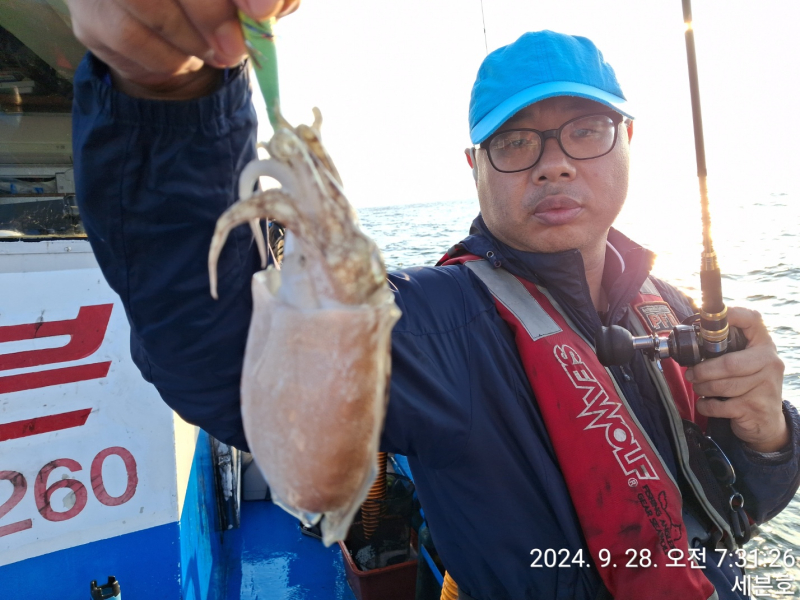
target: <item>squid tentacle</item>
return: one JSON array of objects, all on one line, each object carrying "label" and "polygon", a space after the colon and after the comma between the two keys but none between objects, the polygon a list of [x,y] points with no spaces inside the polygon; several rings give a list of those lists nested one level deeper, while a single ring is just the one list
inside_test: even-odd
[{"label": "squid tentacle", "polygon": [[242,223],[249,222],[253,228],[253,222],[258,223],[259,219],[266,218],[278,221],[294,232],[300,237],[304,237],[306,228],[302,217],[294,206],[295,199],[280,189],[270,189],[233,204],[218,220],[212,240],[208,258],[208,264],[211,296],[218,300],[217,287],[217,270],[218,258],[231,230]]},{"label": "squid tentacle", "polygon": [[[241,173],[239,183],[239,198],[243,200],[253,196],[254,190],[259,182],[260,177],[271,177],[280,183],[284,192],[295,197],[297,193],[296,175],[283,163],[273,160],[260,160],[256,159],[247,164]],[[259,219],[252,219],[250,223],[261,261],[262,268],[266,268],[268,258],[266,244],[259,225]]]},{"label": "squid tentacle", "polygon": [[254,237],[259,254],[261,267],[262,269],[266,268],[268,259],[266,243],[264,236],[260,227],[260,219],[253,219],[249,221],[250,227]]},{"label": "squid tentacle", "polygon": [[283,191],[293,196],[297,195],[298,182],[295,173],[285,164],[275,160],[257,160],[249,162],[242,171],[239,181],[239,197],[242,201],[254,195],[254,191],[260,177],[270,177],[276,180],[281,184]]}]

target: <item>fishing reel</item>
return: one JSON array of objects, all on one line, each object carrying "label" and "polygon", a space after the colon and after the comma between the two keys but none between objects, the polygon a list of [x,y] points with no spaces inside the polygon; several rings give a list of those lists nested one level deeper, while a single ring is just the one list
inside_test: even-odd
[{"label": "fishing reel", "polygon": [[[709,320],[697,313],[687,318],[679,325],[673,327],[668,336],[654,335],[634,336],[627,330],[619,326],[602,327],[595,333],[595,344],[598,358],[604,366],[620,366],[630,363],[636,351],[641,351],[651,360],[672,358],[681,366],[690,367],[708,358],[712,358],[729,352],[741,350],[746,347],[747,341],[741,329],[727,326],[727,319]],[[706,329],[709,324],[715,329]]]}]

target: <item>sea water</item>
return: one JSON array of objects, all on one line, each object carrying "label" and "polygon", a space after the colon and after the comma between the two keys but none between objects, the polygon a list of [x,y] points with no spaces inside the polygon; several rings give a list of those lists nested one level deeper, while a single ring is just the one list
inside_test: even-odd
[{"label": "sea water", "polygon": [[[745,307],[760,311],[785,365],[783,396],[800,408],[800,246],[800,195],[779,191],[771,193],[739,193],[739,198],[714,214],[713,229],[715,247],[723,274],[722,284],[726,305]],[[448,248],[466,236],[470,224],[478,213],[477,200],[359,209],[363,229],[379,244],[389,271],[419,265],[433,265]],[[628,236],[655,251],[658,256],[653,273],[677,286],[700,304],[699,273],[701,246],[699,216],[683,218],[673,213],[623,213],[615,225]],[[760,551],[759,568],[748,570],[754,597],[800,598],[800,498],[798,494],[780,514],[760,527],[761,531],[745,548],[752,566],[754,549]],[[782,594],[776,577],[794,577],[789,595]],[[761,566],[776,549],[781,552],[773,568]],[[718,561],[718,555],[708,558]]]}]

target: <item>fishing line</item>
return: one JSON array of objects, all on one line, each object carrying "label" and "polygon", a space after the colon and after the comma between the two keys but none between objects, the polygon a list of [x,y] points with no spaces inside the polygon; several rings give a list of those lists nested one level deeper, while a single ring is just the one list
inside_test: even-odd
[{"label": "fishing line", "polygon": [[480,0],[481,11],[483,27],[484,40],[485,44],[485,49],[487,56],[488,54],[488,45],[486,33],[485,17],[484,15],[483,0]]}]

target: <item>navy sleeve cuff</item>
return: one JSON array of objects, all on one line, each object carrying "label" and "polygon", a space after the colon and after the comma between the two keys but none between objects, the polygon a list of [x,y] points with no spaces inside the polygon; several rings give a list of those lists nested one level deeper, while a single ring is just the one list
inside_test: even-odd
[{"label": "navy sleeve cuff", "polygon": [[800,485],[800,416],[794,406],[784,400],[783,410],[790,432],[790,441],[785,447],[776,452],[764,453],[758,452],[750,448],[733,434],[728,420],[716,419],[709,419],[708,432],[722,448],[733,465],[737,476],[736,488],[742,493],[745,499],[745,511],[758,523],[763,523],[778,514],[791,500]]},{"label": "navy sleeve cuff", "polygon": [[785,402],[784,411],[784,415],[790,435],[790,439],[784,447],[776,451],[765,453],[759,452],[751,448],[745,443],[741,444],[744,454],[752,463],[764,466],[779,465],[787,463],[795,456],[795,441],[798,433],[794,431],[792,417],[786,406],[792,406]]},{"label": "navy sleeve cuff", "polygon": [[85,115],[97,111],[110,116],[121,125],[138,125],[156,128],[185,129],[194,132],[200,130],[212,136],[224,135],[230,129],[231,121],[236,121],[244,108],[250,103],[251,93],[246,61],[234,68],[226,69],[222,85],[214,93],[190,101],[168,101],[133,98],[112,87],[108,66],[89,52],[84,58],[75,75],[75,93],[74,109]]}]

